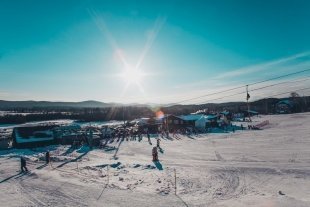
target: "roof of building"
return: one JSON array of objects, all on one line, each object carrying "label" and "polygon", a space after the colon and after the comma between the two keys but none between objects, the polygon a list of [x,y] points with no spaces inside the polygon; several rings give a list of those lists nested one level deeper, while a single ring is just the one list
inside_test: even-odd
[{"label": "roof of building", "polygon": [[207,114],[206,119],[210,120],[211,119],[215,119],[219,117],[216,115],[208,115]]},{"label": "roof of building", "polygon": [[46,141],[50,141],[54,139],[52,129],[56,126],[36,126],[34,127],[16,127],[14,130],[16,141],[18,143],[37,142]]},{"label": "roof of building", "polygon": [[290,106],[291,108],[293,106],[293,102],[287,99],[283,99],[285,100],[281,100],[276,104],[285,104]]},{"label": "roof of building", "polygon": [[258,112],[253,110],[245,110],[245,112],[252,114],[258,114]]},{"label": "roof of building", "polygon": [[200,119],[204,117],[204,115],[200,114],[192,114],[188,115],[184,115],[180,116],[180,118],[186,121],[195,121]]},{"label": "roof of building", "polygon": [[230,114],[230,112],[228,111],[223,111],[219,113],[222,114],[226,116]]}]

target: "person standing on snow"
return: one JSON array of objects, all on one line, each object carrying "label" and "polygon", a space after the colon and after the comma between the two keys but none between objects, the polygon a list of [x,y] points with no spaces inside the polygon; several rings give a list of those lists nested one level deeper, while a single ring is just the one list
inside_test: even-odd
[{"label": "person standing on snow", "polygon": [[142,133],[140,129],[138,129],[138,137],[139,143],[142,139]]},{"label": "person standing on snow", "polygon": [[25,158],[21,156],[21,161],[20,159],[21,163],[21,171],[24,172],[24,171],[28,172],[28,170],[26,166],[26,162]]},{"label": "person standing on snow", "polygon": [[48,150],[45,155],[46,161],[46,163],[47,165],[50,161],[50,152]]},{"label": "person standing on snow", "polygon": [[148,142],[151,144],[152,144],[150,139],[150,135],[148,131],[147,133]]},{"label": "person standing on snow", "polygon": [[153,161],[158,161],[158,154],[157,147],[153,147],[152,151]]},{"label": "person standing on snow", "polygon": [[161,142],[160,138],[157,138],[157,147],[160,148],[160,140]]}]

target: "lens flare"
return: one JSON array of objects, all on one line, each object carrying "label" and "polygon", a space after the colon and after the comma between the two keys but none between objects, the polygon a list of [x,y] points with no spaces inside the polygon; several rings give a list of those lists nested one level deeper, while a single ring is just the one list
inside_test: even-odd
[{"label": "lens flare", "polygon": [[160,110],[156,112],[156,117],[160,119],[164,118],[164,113]]}]

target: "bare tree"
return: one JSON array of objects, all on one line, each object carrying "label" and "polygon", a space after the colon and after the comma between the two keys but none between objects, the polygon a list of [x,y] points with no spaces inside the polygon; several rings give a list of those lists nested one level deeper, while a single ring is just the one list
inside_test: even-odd
[{"label": "bare tree", "polygon": [[290,94],[292,98],[296,98],[301,96],[296,92],[291,92]]},{"label": "bare tree", "polygon": [[298,93],[296,92],[291,92],[290,94],[292,102],[293,100],[294,106],[294,110],[295,112],[299,112],[303,111],[303,104],[302,99]]}]

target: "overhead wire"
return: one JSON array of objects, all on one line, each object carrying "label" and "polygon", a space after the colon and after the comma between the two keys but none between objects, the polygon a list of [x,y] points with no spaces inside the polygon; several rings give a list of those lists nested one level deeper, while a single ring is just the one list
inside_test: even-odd
[{"label": "overhead wire", "polygon": [[[256,88],[248,91],[251,92],[263,89],[270,87],[272,87],[278,85],[289,83],[293,83],[300,82],[308,80],[310,80],[310,78],[305,78],[307,79],[303,79],[299,80],[301,79],[290,81],[286,81],[278,83],[272,84],[258,88]],[[202,104],[206,102],[206,101],[210,102],[211,101],[219,100],[225,98],[234,96],[246,93],[244,92],[239,92],[237,93],[236,93],[220,97],[213,99],[209,99],[202,102],[196,103],[197,104]],[[310,77],[310,76],[306,76],[309,77]],[[287,93],[289,92],[284,92]]]},{"label": "overhead wire", "polygon": [[[300,82],[308,80],[310,80],[310,78],[305,78],[307,79],[302,79],[286,81],[282,82],[269,85],[254,89],[253,89],[249,91],[254,91],[270,87],[283,84],[288,83],[293,83]],[[306,77],[310,77],[310,76],[306,76]]]},{"label": "overhead wire", "polygon": [[[310,67],[309,69],[307,69],[291,73],[275,77],[260,81],[232,88],[216,92],[203,95],[188,99],[183,100],[172,104],[168,104],[161,107],[168,107],[174,105],[180,104],[186,102],[198,99],[209,96],[216,95],[221,93],[225,93],[231,91],[232,91],[243,88],[247,86],[251,86],[256,85],[262,83],[269,82],[267,81],[275,80],[293,75],[299,74],[305,72],[310,71]],[[250,91],[260,90],[261,89],[274,86],[277,85],[290,82],[291,81],[284,81],[286,82],[277,83],[266,86],[263,86],[263,87],[251,90]],[[218,98],[212,99],[207,101],[212,101],[221,99],[237,95],[244,93],[245,92],[240,92],[238,93],[232,94]],[[298,80],[301,81],[306,81],[304,80]],[[310,76],[305,76],[308,77]],[[307,78],[306,80],[308,80]]]},{"label": "overhead wire", "polygon": [[[247,86],[251,86],[256,85],[262,83],[269,82],[267,81],[275,80],[286,77],[302,73],[309,71],[310,71],[310,67],[309,69],[307,69],[291,73],[275,77],[260,81],[259,81],[252,83],[236,87],[216,92],[203,95],[188,99],[186,99],[176,102],[172,104],[167,104],[166,106],[170,106],[183,103],[186,102],[198,99],[209,96],[216,95],[218,94],[227,92],[243,88]],[[164,107],[166,107],[165,106],[161,106]]]},{"label": "overhead wire", "polygon": [[309,90],[310,88],[310,87],[305,87],[307,88],[303,88],[295,90],[290,91],[277,94],[275,94],[270,96],[264,97],[266,98],[270,98],[282,95],[289,93],[297,92],[298,91]]}]

